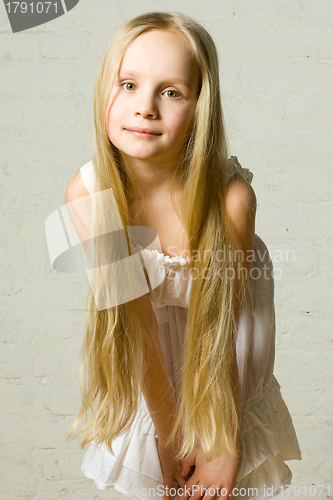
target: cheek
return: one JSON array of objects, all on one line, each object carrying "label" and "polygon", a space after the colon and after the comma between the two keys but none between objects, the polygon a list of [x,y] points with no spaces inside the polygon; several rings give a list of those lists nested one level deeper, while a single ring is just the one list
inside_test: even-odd
[{"label": "cheek", "polygon": [[193,109],[191,108],[192,109],[187,109],[185,112],[181,113],[177,116],[177,129],[183,131],[181,132],[186,133],[190,128],[192,122],[193,116]]},{"label": "cheek", "polygon": [[124,113],[124,108],[120,106],[115,102],[114,102],[110,108],[108,113],[107,116],[106,124],[108,133],[109,134],[122,124],[122,120]]},{"label": "cheek", "polygon": [[109,99],[108,108],[106,116],[106,126],[107,130],[111,129],[118,125],[119,125],[119,121],[123,119],[124,115],[125,108],[124,103],[121,102],[121,97],[117,91],[117,89],[113,89]]}]

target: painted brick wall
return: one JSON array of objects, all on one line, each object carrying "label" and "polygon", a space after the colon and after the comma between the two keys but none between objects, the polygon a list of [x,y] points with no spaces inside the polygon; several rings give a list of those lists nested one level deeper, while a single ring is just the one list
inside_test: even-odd
[{"label": "painted brick wall", "polygon": [[[304,460],[288,462],[293,474],[293,485],[303,486],[301,497],[330,498],[327,488],[319,494],[318,485],[333,486],[332,439],[332,310],[333,286],[332,230],[333,124],[333,5],[331,0],[214,0],[125,1],[103,0],[96,2],[81,1],[72,11],[50,23],[15,34],[11,32],[4,5],[0,5],[1,63],[0,100],[1,265],[0,412],[1,425],[0,500],[50,500],[57,499],[86,500],[123,497],[114,491],[101,492],[79,471],[83,454],[78,441],[67,443],[65,437],[79,406],[77,359],[85,322],[84,300],[89,286],[85,276],[60,274],[51,268],[45,238],[44,225],[47,215],[64,204],[65,187],[77,169],[92,157],[92,93],[97,70],[108,40],[123,22],[139,13],[156,10],[179,10],[202,22],[215,39],[220,53],[222,94],[231,154],[254,173],[253,185],[258,201],[256,232],[268,245],[276,272],[277,353],[275,373],[281,385],[283,395],[292,415]],[[316,495],[310,494],[310,484],[317,485]]]}]

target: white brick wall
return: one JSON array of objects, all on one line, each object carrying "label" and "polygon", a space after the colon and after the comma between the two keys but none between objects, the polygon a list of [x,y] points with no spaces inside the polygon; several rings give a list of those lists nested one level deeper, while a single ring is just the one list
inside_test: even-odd
[{"label": "white brick wall", "polygon": [[[221,60],[221,86],[231,154],[237,155],[242,165],[253,170],[258,204],[256,231],[269,247],[278,276],[276,280],[277,350],[275,371],[294,421],[304,460],[290,462],[294,486],[333,485],[332,436],[332,305],[333,290],[332,259],[333,95],[333,5],[331,0],[185,0],[126,2],[111,0],[81,1],[72,11],[50,23],[16,34],[11,32],[4,5],[0,5],[0,43],[1,77],[0,85],[1,189],[1,238],[0,251],[2,266],[0,369],[1,403],[0,500],[29,500],[123,498],[114,491],[101,492],[82,475],[80,468],[83,453],[77,441],[68,444],[64,438],[79,405],[79,396],[76,361],[81,340],[84,334],[84,301],[88,285],[84,276],[59,274],[51,268],[44,233],[44,223],[47,216],[63,204],[65,189],[74,172],[92,156],[92,93],[97,70],[109,38],[124,21],[140,13],[155,10],[179,10],[202,22],[216,40]],[[295,251],[295,261],[277,260],[278,250],[285,256],[288,250]],[[326,489],[319,498],[330,498]]]}]

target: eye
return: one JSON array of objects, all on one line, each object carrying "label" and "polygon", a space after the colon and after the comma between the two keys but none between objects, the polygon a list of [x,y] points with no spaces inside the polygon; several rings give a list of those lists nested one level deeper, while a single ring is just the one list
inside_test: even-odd
[{"label": "eye", "polygon": [[128,85],[132,85],[134,87],[136,86],[131,82],[125,82],[120,85],[126,89],[124,90],[132,90],[134,89],[129,89],[125,87]]},{"label": "eye", "polygon": [[180,97],[180,93],[177,91],[173,89],[170,89],[164,92],[165,93],[171,93],[176,94],[178,95],[170,96],[169,94],[169,97],[175,98]]}]

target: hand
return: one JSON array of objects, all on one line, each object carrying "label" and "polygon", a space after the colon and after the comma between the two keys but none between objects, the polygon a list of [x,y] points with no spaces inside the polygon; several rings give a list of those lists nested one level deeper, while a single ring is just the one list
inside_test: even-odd
[{"label": "hand", "polygon": [[[189,473],[191,466],[195,465],[195,471],[183,488],[183,494],[179,496],[178,500],[188,500],[186,499],[197,500],[203,498],[203,500],[213,500],[217,494],[221,500],[228,500],[241,466],[242,452],[241,442],[239,438],[238,448],[238,458],[233,458],[226,450],[219,456],[214,458],[208,462],[204,454],[201,444],[198,445],[186,459],[182,461],[182,472],[184,477]],[[192,487],[194,487],[192,495]]]},{"label": "hand", "polygon": [[162,439],[157,439],[157,448],[161,466],[163,477],[164,489],[163,500],[169,500],[170,498],[169,494],[167,494],[173,486],[174,479],[178,482],[179,486],[183,488],[185,486],[186,480],[181,473],[181,461],[176,461],[173,457],[173,453],[172,449],[166,447]]}]

